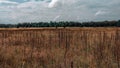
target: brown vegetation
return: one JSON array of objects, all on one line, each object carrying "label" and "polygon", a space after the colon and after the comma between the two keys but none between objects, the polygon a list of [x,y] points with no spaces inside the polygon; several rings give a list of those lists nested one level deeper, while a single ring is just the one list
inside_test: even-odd
[{"label": "brown vegetation", "polygon": [[18,29],[0,29],[0,68],[120,68],[120,29],[118,28],[56,28],[34,28],[28,29],[20,28]]}]

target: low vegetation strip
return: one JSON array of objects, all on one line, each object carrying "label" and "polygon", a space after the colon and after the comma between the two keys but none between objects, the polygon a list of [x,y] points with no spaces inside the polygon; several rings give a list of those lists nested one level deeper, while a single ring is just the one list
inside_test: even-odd
[{"label": "low vegetation strip", "polygon": [[32,31],[30,30],[34,31],[39,30],[37,31],[42,30],[58,30],[63,29],[64,31],[64,29],[68,30],[72,30],[76,31],[79,30],[77,31],[83,30],[88,31],[86,30],[96,31],[94,30],[105,31],[107,30],[110,31],[116,30],[114,31],[119,30],[120,30],[120,28],[118,27],[56,27],[58,28],[54,27],[45,27],[41,28],[43,27],[38,28],[34,27],[36,28],[0,28],[0,31]]},{"label": "low vegetation strip", "polygon": [[120,28],[76,28],[69,28],[71,27],[63,28],[57,28],[53,27],[54,28],[17,28],[1,28],[0,31],[0,67],[5,68],[120,68]]},{"label": "low vegetation strip", "polygon": [[50,21],[52,22],[27,22],[15,24],[0,24],[0,28],[29,28],[38,27],[36,28],[43,27],[57,27],[55,28],[60,27],[65,27],[63,28],[68,27],[120,27],[120,20],[116,21],[115,20],[113,21],[102,21],[96,22],[90,21],[92,22],[81,22],[67,21],[54,22]]}]

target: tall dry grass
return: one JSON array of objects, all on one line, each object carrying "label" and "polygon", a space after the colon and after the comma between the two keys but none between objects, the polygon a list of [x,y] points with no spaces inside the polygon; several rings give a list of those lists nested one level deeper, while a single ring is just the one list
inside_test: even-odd
[{"label": "tall dry grass", "polygon": [[33,29],[26,29],[20,28],[22,29],[0,29],[0,68],[120,68],[120,29],[118,28],[56,28],[58,29],[53,28],[49,28]]}]

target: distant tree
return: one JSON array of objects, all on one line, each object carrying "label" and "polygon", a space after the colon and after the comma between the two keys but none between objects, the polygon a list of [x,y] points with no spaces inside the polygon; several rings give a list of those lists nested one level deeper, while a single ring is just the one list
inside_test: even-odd
[{"label": "distant tree", "polygon": [[120,27],[120,21],[119,19],[116,26],[119,27]]}]

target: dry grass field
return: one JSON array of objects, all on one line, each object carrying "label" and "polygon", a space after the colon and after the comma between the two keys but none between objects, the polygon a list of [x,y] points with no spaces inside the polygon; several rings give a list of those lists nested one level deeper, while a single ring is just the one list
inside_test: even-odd
[{"label": "dry grass field", "polygon": [[17,28],[12,28],[0,29],[0,68],[120,68],[120,28],[111,28],[108,27],[104,28]]}]

